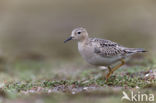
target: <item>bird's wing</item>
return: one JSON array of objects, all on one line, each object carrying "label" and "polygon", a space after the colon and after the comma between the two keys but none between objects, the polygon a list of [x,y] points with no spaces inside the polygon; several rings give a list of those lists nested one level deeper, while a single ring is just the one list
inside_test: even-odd
[{"label": "bird's wing", "polygon": [[98,55],[102,56],[103,57],[111,57],[120,55],[121,56],[125,54],[126,52],[125,50],[124,52],[124,47],[119,45],[119,44],[116,43],[109,40],[101,39],[97,38],[93,38],[89,41],[91,41],[93,46],[94,46],[94,52]]}]

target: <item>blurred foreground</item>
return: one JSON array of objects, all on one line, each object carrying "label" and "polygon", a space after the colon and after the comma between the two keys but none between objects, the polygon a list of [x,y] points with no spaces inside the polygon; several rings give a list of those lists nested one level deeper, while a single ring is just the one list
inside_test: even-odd
[{"label": "blurred foreground", "polygon": [[[107,83],[105,80],[106,70],[101,70],[95,67],[88,65],[84,64],[83,60],[73,60],[73,62],[68,62],[63,60],[46,62],[40,61],[18,61],[14,63],[7,65],[5,70],[1,70],[0,75],[1,80],[0,81],[0,91],[1,99],[2,103],[52,103],[50,102],[59,103],[66,103],[73,102],[80,103],[78,102],[95,103],[101,103],[105,102],[116,103],[121,103],[121,97],[123,96],[122,92],[124,91],[128,93],[132,91],[136,93],[139,92],[143,93],[156,95],[156,60],[152,59],[151,61],[146,58],[142,59],[136,58],[136,60],[132,62],[132,61],[115,72],[111,77]],[[126,99],[124,102],[128,102]]]}]

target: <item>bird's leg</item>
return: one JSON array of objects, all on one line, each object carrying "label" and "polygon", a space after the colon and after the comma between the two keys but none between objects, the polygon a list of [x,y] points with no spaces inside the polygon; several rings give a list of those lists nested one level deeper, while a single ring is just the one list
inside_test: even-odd
[{"label": "bird's leg", "polygon": [[124,60],[121,60],[121,64],[118,65],[112,69],[112,73],[126,63],[125,62]]},{"label": "bird's leg", "polygon": [[116,66],[112,69],[108,66],[109,72],[106,77],[106,80],[108,80],[108,78],[109,78],[112,73],[113,75],[113,72],[119,68],[126,63],[125,62],[124,60],[121,60],[121,64],[120,64]]},{"label": "bird's leg", "polygon": [[110,66],[108,66],[109,72],[106,77],[106,82],[112,73],[112,70]]}]

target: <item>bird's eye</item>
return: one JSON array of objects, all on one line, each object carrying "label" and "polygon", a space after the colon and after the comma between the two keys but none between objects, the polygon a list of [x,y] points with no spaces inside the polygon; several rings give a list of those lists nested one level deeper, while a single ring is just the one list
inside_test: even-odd
[{"label": "bird's eye", "polygon": [[81,34],[81,32],[77,32],[77,34]]}]

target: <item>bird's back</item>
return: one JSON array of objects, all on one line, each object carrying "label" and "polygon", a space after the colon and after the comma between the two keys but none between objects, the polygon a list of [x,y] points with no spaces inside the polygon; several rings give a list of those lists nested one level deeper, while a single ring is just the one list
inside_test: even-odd
[{"label": "bird's back", "polygon": [[128,48],[121,45],[115,42],[109,40],[97,38],[89,38],[89,40],[88,40],[93,47],[94,47],[95,51],[95,53],[96,53],[102,56],[107,57],[119,56],[118,55],[125,57],[123,56],[128,56],[132,54],[134,54],[140,52],[146,52],[144,49],[140,48]]}]

